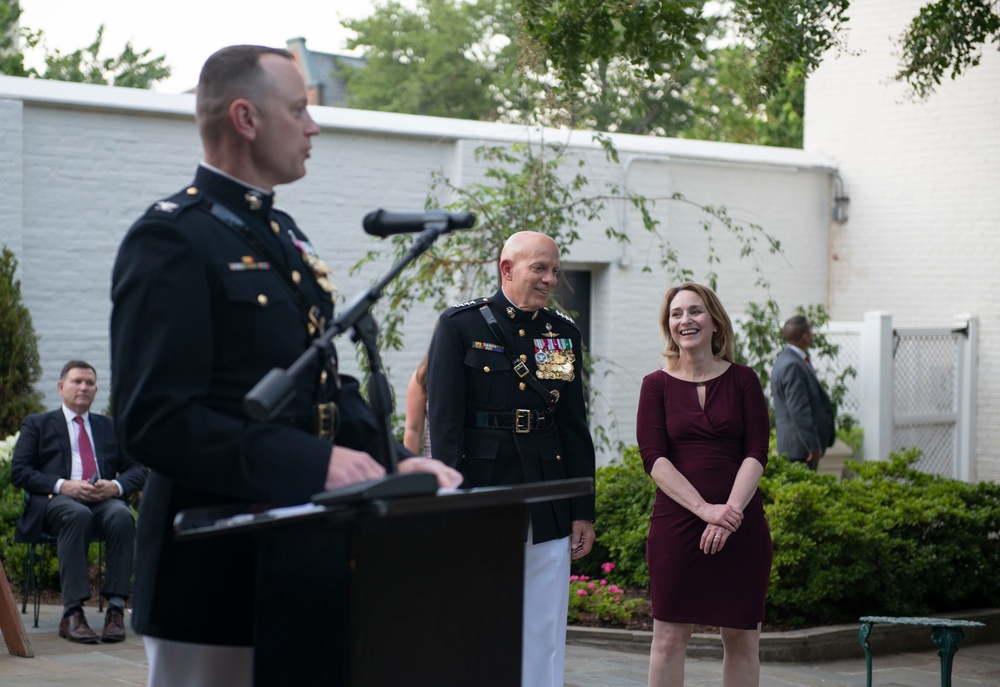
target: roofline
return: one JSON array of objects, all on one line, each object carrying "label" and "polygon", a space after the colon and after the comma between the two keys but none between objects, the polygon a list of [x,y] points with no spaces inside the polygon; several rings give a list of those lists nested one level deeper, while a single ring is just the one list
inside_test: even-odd
[{"label": "roofline", "polygon": [[[322,129],[449,141],[468,139],[499,142],[549,141],[570,143],[575,147],[598,149],[601,145],[593,140],[595,132],[382,112],[310,105],[310,112]],[[0,99],[19,100],[32,105],[107,111],[143,112],[156,115],[194,117],[196,97],[192,94],[168,94],[149,90],[54,81],[32,78],[0,76]],[[621,158],[639,159],[649,157],[773,167],[834,173],[839,168],[832,159],[815,153],[796,149],[626,134],[607,134],[616,147]]]}]

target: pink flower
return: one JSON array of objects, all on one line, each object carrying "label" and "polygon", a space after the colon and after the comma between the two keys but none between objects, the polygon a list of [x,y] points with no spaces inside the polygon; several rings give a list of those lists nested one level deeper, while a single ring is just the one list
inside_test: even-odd
[{"label": "pink flower", "polygon": [[571,575],[569,579],[571,582],[579,580],[579,576],[577,575]]},{"label": "pink flower", "polygon": [[614,597],[613,600],[614,602],[618,602],[620,601],[620,597]]},{"label": "pink flower", "polygon": [[617,594],[623,592],[620,588],[615,585],[611,585],[609,588],[609,592]]},{"label": "pink flower", "polygon": [[600,579],[600,584],[602,585],[606,585],[608,584],[606,579],[602,579],[601,581]]},{"label": "pink flower", "polygon": [[589,588],[587,589],[594,589],[594,583],[590,582],[592,583],[588,583],[587,587]]},{"label": "pink flower", "polygon": [[605,562],[605,563],[601,565],[602,570],[607,574],[612,570],[615,568],[615,564],[614,564],[610,562]]},{"label": "pink flower", "polygon": [[587,596],[588,594],[586,590],[582,589],[578,589],[576,592],[577,597],[578,596]]},{"label": "pink flower", "polygon": [[590,579],[589,576],[581,575],[580,577],[579,575],[579,580],[584,581],[586,581]]}]

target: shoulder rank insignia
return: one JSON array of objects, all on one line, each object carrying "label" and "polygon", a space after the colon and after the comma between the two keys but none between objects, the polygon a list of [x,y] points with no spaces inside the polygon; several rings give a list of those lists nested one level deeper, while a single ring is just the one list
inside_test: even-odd
[{"label": "shoulder rank insignia", "polygon": [[577,326],[574,320],[568,316],[559,311],[555,309],[549,309],[547,312],[551,315],[561,319],[575,327]]},{"label": "shoulder rank insignia", "polygon": [[167,200],[163,200],[156,203],[153,208],[154,210],[159,212],[170,213],[175,212],[179,208],[179,204],[175,202]]},{"label": "shoulder rank insignia", "polygon": [[472,299],[457,303],[449,307],[449,309],[454,310],[462,309],[483,303],[488,303],[490,299],[488,298],[482,298],[480,299]]}]

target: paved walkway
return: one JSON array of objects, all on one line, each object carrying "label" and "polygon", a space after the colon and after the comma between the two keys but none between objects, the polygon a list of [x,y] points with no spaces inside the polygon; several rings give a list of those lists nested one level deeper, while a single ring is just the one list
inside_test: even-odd
[{"label": "paved walkway", "polygon": [[[141,641],[130,632],[127,641],[117,644],[77,645],[57,637],[61,608],[57,606],[42,606],[39,628],[32,628],[30,614],[23,616],[35,658],[27,659],[9,655],[0,648],[0,684],[21,687],[104,687],[120,685],[146,686],[146,661]],[[570,645],[567,650],[566,687],[645,687],[649,659],[644,654],[596,647]],[[865,667],[863,658],[807,664],[764,664],[760,685],[767,687],[851,687],[865,685]],[[929,651],[875,657],[874,686],[879,687],[940,687],[939,659],[932,647]],[[953,687],[1000,687],[1000,643],[964,645],[956,655],[953,674]],[[712,659],[688,659],[686,687],[718,687],[721,683],[721,661]],[[98,631],[104,619],[91,607],[87,619]],[[413,685],[432,684],[414,680]]]}]

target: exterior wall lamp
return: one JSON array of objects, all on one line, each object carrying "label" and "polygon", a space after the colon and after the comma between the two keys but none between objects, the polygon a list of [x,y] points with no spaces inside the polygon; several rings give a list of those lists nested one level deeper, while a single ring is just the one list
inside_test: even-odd
[{"label": "exterior wall lamp", "polygon": [[844,184],[839,172],[834,172],[834,196],[832,210],[832,219],[839,223],[845,223],[848,219],[848,209],[850,200],[845,191]]}]

